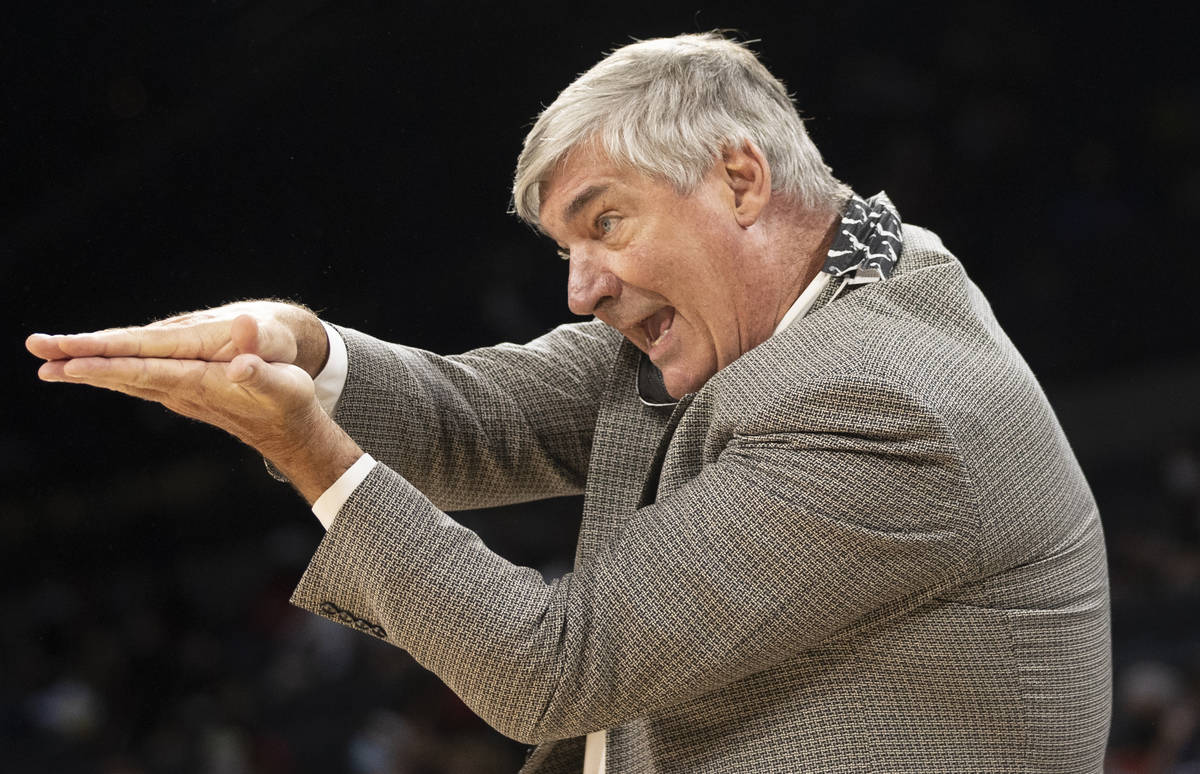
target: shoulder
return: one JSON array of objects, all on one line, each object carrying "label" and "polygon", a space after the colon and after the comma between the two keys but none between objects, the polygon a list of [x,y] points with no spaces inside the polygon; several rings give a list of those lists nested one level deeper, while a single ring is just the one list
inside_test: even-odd
[{"label": "shoulder", "polygon": [[905,224],[903,249],[894,275],[889,280],[846,288],[835,298],[750,351],[714,376],[705,389],[714,392],[738,391],[776,396],[790,391],[789,385],[800,385],[842,374],[875,374],[888,381],[905,381],[890,367],[879,367],[894,359],[897,365],[918,365],[891,347],[907,340],[956,335],[956,319],[979,314],[972,308],[970,282],[960,263],[934,232]]},{"label": "shoulder", "polygon": [[902,228],[904,237],[901,261],[898,271],[902,273],[932,265],[956,262],[954,257],[944,244],[938,234],[921,226],[905,223]]},{"label": "shoulder", "polygon": [[903,252],[891,279],[846,289],[844,293],[722,370],[706,386],[717,417],[723,415],[732,423],[751,421],[756,417],[823,414],[827,420],[867,429],[886,423],[890,412],[901,412],[930,421],[930,432],[949,442],[959,431],[963,412],[995,402],[988,385],[1000,374],[1033,390],[1037,384],[995,320],[988,303],[935,232],[905,224]]}]

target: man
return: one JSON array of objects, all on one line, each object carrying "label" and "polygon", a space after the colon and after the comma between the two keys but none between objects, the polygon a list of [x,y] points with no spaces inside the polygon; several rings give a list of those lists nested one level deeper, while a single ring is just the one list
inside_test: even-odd
[{"label": "man", "polygon": [[[138,395],[226,429],[261,451],[313,506],[328,531],[292,599],[296,604],[407,649],[499,731],[538,746],[524,769],[531,772],[998,771],[1098,771],[1107,733],[1111,690],[1107,584],[1102,532],[1093,499],[1043,393],[962,268],[931,232],[905,225],[884,194],[864,201],[831,177],[782,87],[743,46],[712,35],[690,35],[620,48],[562,92],[528,134],[513,183],[515,210],[554,240],[569,263],[568,304],[596,321],[561,327],[524,346],[504,344],[450,358],[385,343],[348,329],[325,327],[305,309],[264,302],[220,308],[137,329],[29,338],[44,379],[92,384]],[[579,492],[587,494],[574,571],[552,583],[497,556],[443,512]]]}]

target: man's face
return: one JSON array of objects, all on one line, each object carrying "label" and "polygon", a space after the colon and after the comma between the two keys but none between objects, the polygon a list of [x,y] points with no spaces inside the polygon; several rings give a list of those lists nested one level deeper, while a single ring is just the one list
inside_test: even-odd
[{"label": "man's face", "polygon": [[776,310],[766,303],[768,292],[752,261],[741,260],[748,236],[735,217],[735,195],[722,164],[717,163],[694,193],[680,197],[671,185],[614,165],[595,151],[578,148],[542,187],[540,218],[543,228],[569,257],[568,305],[576,315],[594,315],[619,331],[647,355],[662,372],[667,389],[675,398],[697,390],[717,371],[771,335]]}]

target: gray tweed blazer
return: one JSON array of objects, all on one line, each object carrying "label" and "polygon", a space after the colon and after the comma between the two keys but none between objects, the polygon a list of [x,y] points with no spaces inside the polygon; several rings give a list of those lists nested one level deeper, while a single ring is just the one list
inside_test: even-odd
[{"label": "gray tweed blazer", "polygon": [[[1099,772],[1110,720],[1111,659],[1105,550],[1099,517],[1087,483],[1039,385],[956,260],[929,231],[906,225],[904,250],[894,276],[831,300],[728,366],[673,408],[646,407],[635,394],[638,351],[599,321],[563,326],[524,346],[504,344],[449,358],[390,344],[344,328],[351,372],[334,417],[379,463],[351,496],[320,545],[292,598],[295,604],[405,648],[501,733],[537,746],[523,772],[580,772],[583,733],[608,728],[608,774],[687,772]],[[585,503],[574,571],[553,582],[501,558],[444,512],[581,492]]]}]

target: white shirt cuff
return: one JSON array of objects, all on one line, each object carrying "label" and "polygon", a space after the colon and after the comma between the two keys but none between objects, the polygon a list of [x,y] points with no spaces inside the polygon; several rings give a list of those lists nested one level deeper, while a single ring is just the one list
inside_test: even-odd
[{"label": "white shirt cuff", "polygon": [[338,513],[348,498],[374,468],[376,461],[368,454],[364,453],[355,463],[340,476],[338,480],[313,503],[312,510],[326,530],[330,529]]},{"label": "white shirt cuff", "polygon": [[348,371],[348,357],[346,345],[339,333],[330,325],[322,321],[327,335],[329,350],[327,361],[324,367],[314,380],[314,385],[317,398],[324,411],[331,416],[344,387]]}]

